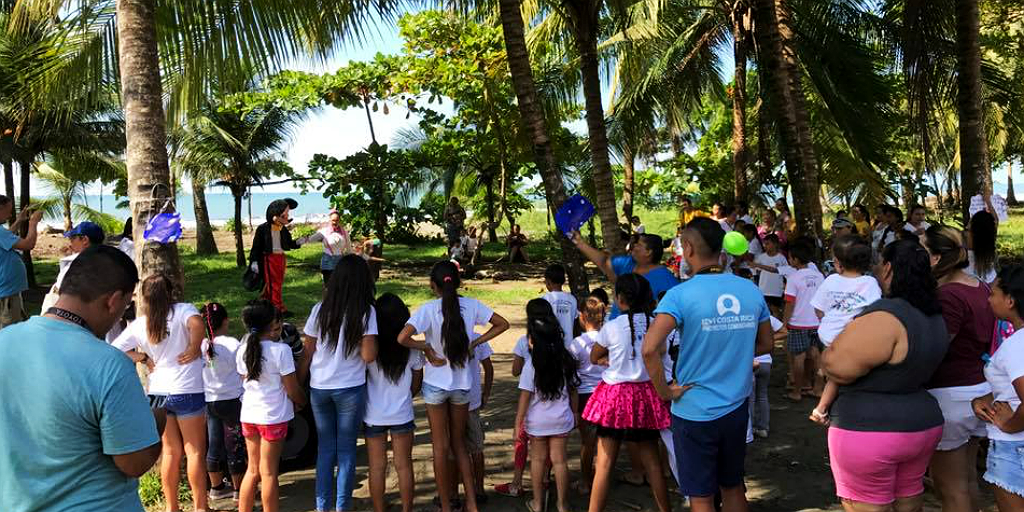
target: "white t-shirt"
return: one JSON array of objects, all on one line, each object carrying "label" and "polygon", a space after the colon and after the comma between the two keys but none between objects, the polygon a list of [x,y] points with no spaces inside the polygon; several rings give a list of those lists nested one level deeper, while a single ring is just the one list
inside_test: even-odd
[{"label": "white t-shirt", "polygon": [[59,271],[56,279],[51,289],[53,291],[59,291],[60,286],[71,264],[77,257],[80,253],[73,253],[73,254],[63,257],[59,260]]},{"label": "white t-shirt", "polygon": [[290,347],[285,343],[264,340],[260,342],[262,350],[261,374],[258,380],[251,380],[244,378],[248,373],[245,357],[247,346],[243,344],[236,353],[237,372],[243,376],[244,386],[240,419],[241,422],[259,425],[273,425],[287,422],[294,418],[294,405],[288,397],[281,377],[295,373],[293,354]]},{"label": "white t-shirt", "polygon": [[643,224],[639,224],[633,231],[637,234],[645,234],[645,227]]},{"label": "white t-shirt", "polygon": [[549,291],[543,295],[543,298],[550,303],[557,319],[563,331],[564,339],[564,344],[568,347],[573,338],[573,331],[574,321],[578,314],[577,303],[576,299],[572,294],[561,291]]},{"label": "white t-shirt", "polygon": [[674,255],[678,257],[683,257],[683,246],[682,242],[681,237],[677,236],[672,241],[670,246]]},{"label": "white t-shirt", "polygon": [[[1013,381],[1024,376],[1024,330],[1019,330],[1003,341],[984,368],[986,379],[991,386],[994,400],[1008,403],[1015,412],[1021,405],[1021,401],[1014,388]],[[994,425],[987,424],[988,438],[996,440],[1020,442],[1024,440],[1024,432],[1009,434],[1004,432]]]},{"label": "white t-shirt", "polygon": [[528,337],[524,335],[518,339],[513,349],[513,354],[525,360],[529,360],[531,356],[530,357]]},{"label": "white t-shirt", "polygon": [[532,394],[525,418],[525,431],[532,436],[550,436],[568,433],[575,427],[575,417],[572,411],[569,395],[564,388],[561,395],[555,400],[542,400],[539,393],[535,392],[535,371],[531,361],[527,360],[519,379],[519,389],[531,392]]},{"label": "white t-shirt", "polygon": [[[472,355],[474,355],[469,362],[471,382],[471,386],[469,392],[469,410],[472,411],[479,409],[482,404],[482,390],[481,361],[489,359],[494,352],[488,341],[474,348]],[[470,341],[475,340],[478,336],[473,336]]]},{"label": "white t-shirt", "polygon": [[648,322],[642,313],[632,314],[634,328],[633,337],[630,336],[629,320],[627,315],[621,315],[606,323],[602,328],[595,343],[608,349],[609,368],[603,372],[603,381],[608,384],[616,384],[626,382],[645,382],[650,380],[641,354],[643,339],[648,327]]},{"label": "white t-shirt", "polygon": [[789,328],[807,329],[816,328],[821,324],[811,303],[815,293],[824,280],[823,275],[814,267],[809,265],[792,273],[787,279],[785,294],[786,301],[795,303],[793,313],[789,322]]},{"label": "white t-shirt", "polygon": [[904,229],[909,232],[916,233],[918,229],[927,230],[931,225],[926,221],[922,221],[919,228],[908,222],[904,225]]},{"label": "white t-shirt", "polygon": [[[439,357],[444,357],[444,348],[441,340],[443,320],[441,305],[442,299],[435,299],[419,307],[406,324],[414,327],[416,334],[423,333],[427,342]],[[463,368],[454,368],[449,361],[444,366],[425,365],[424,382],[438,388],[449,391],[454,390],[469,390],[471,382],[468,360]],[[473,298],[459,297],[460,308],[468,339],[473,339],[474,327],[488,324],[495,313],[481,302]]]},{"label": "white t-shirt", "polygon": [[574,357],[578,360],[579,364],[578,374],[580,378],[581,382],[578,392],[582,394],[588,394],[593,392],[602,380],[602,376],[606,368],[605,366],[596,365],[591,362],[591,352],[594,345],[599,336],[599,331],[589,331],[582,334],[574,339],[567,348]]},{"label": "white t-shirt", "polygon": [[476,251],[479,244],[479,237],[471,237],[467,239],[466,248],[467,252],[472,252]]},{"label": "white t-shirt", "polygon": [[718,221],[723,230],[727,233],[733,231],[733,226],[729,224],[727,220],[725,219],[718,220]]},{"label": "white t-shirt", "polygon": [[[783,322],[773,316],[769,316],[769,319],[773,333],[781,330],[784,326]],[[755,356],[754,360],[762,364],[773,364],[773,359],[770,352],[767,354],[759,356]]]},{"label": "white t-shirt", "polygon": [[[337,344],[335,350],[331,351],[327,344],[326,337],[322,336],[317,321],[321,308],[319,301],[312,309],[304,327],[304,334],[317,340],[316,350],[312,357],[310,368],[310,387],[323,390],[351,388],[366,383],[366,365],[358,348],[351,354],[345,354],[345,345],[342,338],[345,328],[344,322],[337,336]],[[378,335],[375,308],[371,306],[367,317],[364,321],[363,335]]]},{"label": "white t-shirt", "polygon": [[189,342],[188,318],[199,315],[198,310],[190,303],[177,303],[172,308],[167,321],[168,334],[160,343],[154,344],[149,342],[146,326],[146,316],[138,316],[114,342],[113,346],[125,352],[135,349],[147,355],[153,360],[155,367],[149,375],[149,384],[148,393],[152,395],[170,395],[204,393],[203,372],[204,363],[202,356],[184,366],[178,363],[178,357],[187,349]]},{"label": "white t-shirt", "polygon": [[397,382],[393,382],[386,377],[376,362],[372,362],[367,365],[368,372],[367,383],[367,403],[364,421],[367,425],[382,426],[388,426],[401,425],[414,420],[412,389],[413,371],[420,371],[424,368],[425,360],[423,353],[418,350],[411,350],[405,370]]},{"label": "white t-shirt", "polygon": [[240,346],[239,340],[229,336],[218,336],[213,340],[214,358],[208,356],[209,339],[203,340],[203,376],[206,402],[211,402],[234,399],[240,397],[243,391],[243,384],[241,376],[237,371],[236,354]]},{"label": "white t-shirt", "polygon": [[845,327],[855,316],[861,313],[866,306],[881,298],[882,293],[877,281],[873,276],[865,275],[855,278],[845,277],[839,274],[832,274],[826,278],[818,288],[810,303],[813,308],[824,313],[818,329],[818,335],[823,345],[830,346],[832,342]]},{"label": "white t-shirt", "polygon": [[753,225],[754,223],[752,217],[748,214],[746,214],[741,217],[738,219],[743,221],[747,224],[749,224]]},{"label": "white t-shirt", "polygon": [[[784,278],[780,273],[776,273],[759,270],[758,284],[759,288],[765,296],[774,297],[782,297],[784,289]],[[755,256],[755,263],[767,266],[773,266],[777,269],[787,265],[788,261],[786,257],[780,253],[770,256],[766,253],[762,253]]]}]

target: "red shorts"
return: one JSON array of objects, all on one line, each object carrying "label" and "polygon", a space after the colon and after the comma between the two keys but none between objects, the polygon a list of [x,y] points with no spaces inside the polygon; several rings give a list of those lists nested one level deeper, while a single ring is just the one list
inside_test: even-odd
[{"label": "red shorts", "polygon": [[242,435],[247,438],[259,437],[267,441],[282,441],[287,437],[288,429],[288,422],[269,425],[262,425],[247,423],[241,423],[242,431]]}]

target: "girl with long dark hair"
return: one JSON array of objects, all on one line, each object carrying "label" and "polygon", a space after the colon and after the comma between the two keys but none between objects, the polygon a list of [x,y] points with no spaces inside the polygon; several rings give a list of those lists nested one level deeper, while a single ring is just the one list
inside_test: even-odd
[{"label": "girl with long dark hair", "polygon": [[141,282],[139,296],[142,315],[136,318],[114,342],[114,346],[128,353],[134,361],[144,363],[150,368],[148,393],[153,407],[164,407],[167,412],[167,424],[162,435],[161,484],[169,510],[177,510],[181,459],[186,456],[188,481],[194,497],[195,509],[203,510],[207,509],[207,477],[206,454],[207,448],[206,403],[201,354],[202,342],[206,335],[203,321],[197,309],[191,304],[177,301],[181,293],[169,278],[161,274],[152,274]]},{"label": "girl with long dark hair", "polygon": [[410,317],[410,310],[399,297],[390,293],[385,293],[376,300],[376,309],[380,319],[377,338],[378,351],[376,360],[368,364],[367,390],[368,398],[364,422],[369,465],[370,492],[375,512],[382,512],[386,509],[384,497],[387,472],[387,442],[390,435],[395,467],[398,476],[403,512],[411,512],[415,485],[411,454],[415,427],[413,405],[413,398],[420,390],[423,380],[423,369],[425,362],[421,351],[411,349],[398,343],[398,336]]},{"label": "girl with long dark hair", "polygon": [[[205,329],[203,378],[204,382],[207,416],[208,449],[206,459],[211,484],[210,499],[219,499],[232,496],[232,490],[236,500],[246,468],[246,450],[241,431],[240,414],[243,383],[236,364],[236,355],[240,345],[239,340],[228,335],[230,323],[228,312],[221,303],[212,302],[205,305],[201,311]],[[232,485],[229,489],[225,484],[223,471],[225,464],[230,475]]]},{"label": "girl with long dark hair", "polygon": [[650,380],[641,353],[644,336],[653,319],[654,296],[646,279],[636,273],[619,275],[615,287],[615,298],[622,312],[620,316],[604,324],[591,351],[591,363],[600,364],[607,358],[608,369],[604,371],[601,382],[593,392],[582,414],[583,419],[596,425],[598,441],[594,480],[591,492],[589,512],[599,512],[604,509],[615,459],[623,441],[636,443],[639,449],[645,472],[659,510],[668,512],[670,506],[658,448],[660,430],[668,428],[670,423],[669,413]]},{"label": "girl with long dark hair", "polygon": [[373,306],[375,288],[367,262],[357,255],[346,255],[338,262],[324,291],[322,301],[313,307],[304,329],[305,356],[300,372],[301,381],[309,370],[311,402],[318,433],[318,450],[316,480],[316,511],[347,510],[352,507],[352,493],[355,481],[356,442],[363,420],[366,396],[366,364],[376,359],[378,326],[376,312]]},{"label": "girl with long dark hair", "polygon": [[[399,335],[398,340],[404,346],[423,351],[430,364],[425,367],[423,390],[431,430],[434,468],[443,512],[451,512],[450,479],[446,461],[449,445],[455,456],[465,489],[475,488],[472,465],[465,443],[465,436],[471,380],[468,364],[473,347],[491,340],[508,329],[508,322],[478,300],[459,296],[460,277],[457,267],[449,261],[442,261],[434,265],[430,275],[430,287],[438,299],[426,303],[415,312]],[[464,504],[466,512],[477,512],[476,493],[467,492]],[[471,344],[470,339],[474,327],[490,324],[490,328]],[[417,341],[411,337],[423,333],[426,341]]]},{"label": "girl with long dark hair", "polygon": [[[527,323],[527,333],[531,358],[527,360],[519,380],[520,393],[516,421],[517,430],[524,429],[530,438],[531,456],[531,479],[534,493],[527,507],[534,512],[542,508],[546,460],[550,457],[554,473],[557,492],[557,506],[559,512],[568,512],[567,498],[569,483],[569,478],[566,460],[566,445],[568,434],[574,429],[578,402],[577,390],[581,382],[576,370],[580,364],[566,348],[561,325],[548,317],[541,317]],[[546,300],[534,299],[530,302]]]},{"label": "girl with long dark hair", "polygon": [[239,493],[239,512],[253,512],[257,485],[261,486],[263,512],[277,512],[279,495],[278,474],[281,451],[288,432],[288,422],[293,419],[295,410],[304,407],[307,401],[295,373],[295,364],[291,347],[280,340],[283,323],[280,310],[271,301],[260,299],[250,302],[241,313],[247,332],[236,355],[237,372],[244,378],[244,397],[241,410],[242,433],[246,440],[248,464]]},{"label": "girl with long dark hair", "polygon": [[966,241],[968,260],[968,266],[964,271],[977,278],[986,283],[991,284],[996,278],[998,263],[996,251],[997,226],[998,222],[996,217],[987,211],[983,210],[976,213],[971,217],[966,234]]}]

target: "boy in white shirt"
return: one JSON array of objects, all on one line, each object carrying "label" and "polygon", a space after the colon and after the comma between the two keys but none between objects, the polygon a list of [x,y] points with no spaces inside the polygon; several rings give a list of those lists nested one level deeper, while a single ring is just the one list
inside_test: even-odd
[{"label": "boy in white shirt", "polygon": [[[792,358],[792,375],[794,387],[785,397],[797,403],[801,400],[807,375],[814,375],[820,353],[818,336],[817,332],[820,322],[811,302],[824,277],[812,263],[815,249],[814,242],[806,237],[800,237],[790,245],[789,264],[796,270],[786,278],[784,321],[788,330],[787,347],[789,354]],[[811,361],[810,365],[804,365],[809,356]]]},{"label": "boy in white shirt", "polygon": [[547,291],[542,297],[550,303],[563,333],[564,342],[567,347],[573,342],[574,324],[578,313],[577,300],[572,294],[562,291],[565,281],[565,270],[562,265],[555,263],[546,268],[544,284]]},{"label": "boy in white shirt", "polygon": [[783,306],[784,278],[779,271],[780,267],[788,266],[788,259],[779,252],[780,241],[776,234],[768,234],[763,241],[764,252],[754,256],[754,260],[751,266],[757,273],[759,288],[764,295],[773,316],[781,317]]}]

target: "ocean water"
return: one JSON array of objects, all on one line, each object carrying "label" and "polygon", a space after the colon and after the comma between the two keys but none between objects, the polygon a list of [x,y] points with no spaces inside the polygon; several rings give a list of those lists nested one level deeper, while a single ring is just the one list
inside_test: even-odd
[{"label": "ocean water", "polygon": [[[329,202],[321,193],[253,193],[250,198],[253,223],[262,223],[267,207],[273,200],[291,197],[299,203],[298,209],[292,210],[291,215],[295,222],[318,222],[324,219],[330,208]],[[234,216],[234,200],[231,194],[206,192],[206,200],[211,224],[222,225]],[[112,195],[104,195],[89,195],[85,197],[85,202],[90,208],[97,209],[123,220],[130,216],[128,208],[115,208],[119,200]],[[195,227],[195,218],[192,194],[180,194],[176,200],[177,211],[181,214],[182,225],[186,227]],[[244,199],[242,205],[242,220],[247,223],[250,200]]]}]

